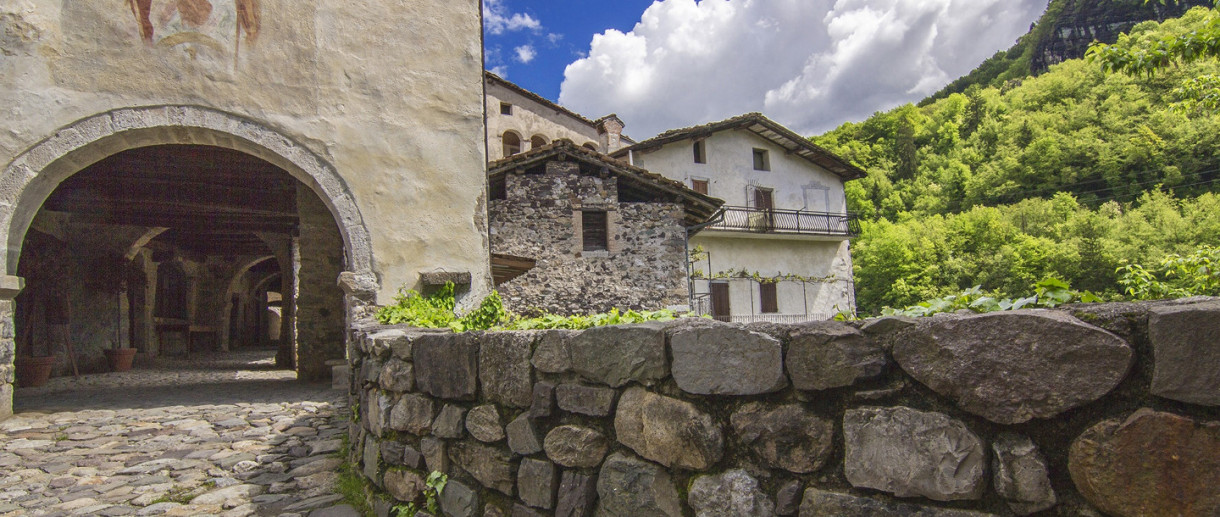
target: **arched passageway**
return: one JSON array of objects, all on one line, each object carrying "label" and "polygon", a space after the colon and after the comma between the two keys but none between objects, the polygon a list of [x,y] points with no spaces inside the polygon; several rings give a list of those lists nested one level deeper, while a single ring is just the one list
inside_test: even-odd
[{"label": "arched passageway", "polygon": [[[328,361],[344,357],[344,320],[351,307],[370,303],[379,288],[364,220],[345,181],[331,165],[289,137],[256,121],[196,105],[122,108],[77,121],[24,151],[0,171],[0,232],[7,240],[6,253],[0,254],[5,275],[0,277],[0,321],[12,322],[18,356],[53,355],[56,373],[69,372],[69,343],[79,369],[102,368],[101,350],[117,345],[134,347],[146,354],[161,354],[162,343],[181,348],[182,342],[229,350],[233,294],[250,294],[253,285],[266,279],[266,271],[242,271],[249,258],[272,257],[279,284],[263,288],[279,297],[279,364],[294,366],[300,379],[320,379],[329,375]],[[189,316],[185,321],[157,321],[156,311],[157,267],[164,262],[180,262],[187,277]],[[0,418],[11,412],[12,385],[0,384]],[[15,311],[14,297],[23,295],[21,311]],[[335,285],[338,276],[347,293]]]},{"label": "arched passageway", "polygon": [[[194,145],[158,145],[122,150],[88,166],[60,183],[34,216],[22,243],[17,272],[27,283],[15,303],[18,357],[55,356],[54,375],[108,371],[104,349],[135,348],[141,361],[161,356],[188,357],[196,353],[258,348],[277,349],[277,366],[297,367],[301,343],[331,359],[341,358],[345,311],[343,293],[334,282],[345,267],[344,240],[328,209],[313,191],[279,167],[249,154],[216,146]],[[324,373],[315,369],[300,376],[314,379]],[[278,257],[292,257],[286,265]],[[296,329],[312,333],[303,337]]]}]

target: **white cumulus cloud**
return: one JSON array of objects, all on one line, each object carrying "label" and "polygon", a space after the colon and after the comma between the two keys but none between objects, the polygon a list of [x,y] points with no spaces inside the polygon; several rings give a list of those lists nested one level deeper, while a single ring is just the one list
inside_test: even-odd
[{"label": "white cumulus cloud", "polygon": [[486,32],[493,35],[501,34],[507,31],[532,30],[536,31],[542,28],[540,21],[528,14],[520,13],[512,13],[503,5],[502,0],[485,0],[483,6],[484,27]]},{"label": "white cumulus cloud", "polygon": [[534,48],[530,45],[523,45],[515,48],[515,60],[521,63],[526,64],[530,63],[535,58],[537,54]]},{"label": "white cumulus cloud", "polygon": [[813,134],[931,94],[955,78],[964,75],[996,51],[1011,46],[1045,8],[1046,0],[697,0],[658,0],[644,12],[639,23],[628,33],[612,30],[594,36],[587,56],[567,66],[559,100],[563,105],[592,116],[615,112],[628,124],[627,132],[639,139],[667,129],[708,122],[758,110],[802,133]]}]

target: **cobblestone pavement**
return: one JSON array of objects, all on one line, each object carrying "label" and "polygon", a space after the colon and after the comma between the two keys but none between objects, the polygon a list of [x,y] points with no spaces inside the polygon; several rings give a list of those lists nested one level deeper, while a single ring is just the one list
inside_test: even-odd
[{"label": "cobblestone pavement", "polygon": [[357,514],[341,502],[334,489],[347,410],[344,394],[325,385],[296,382],[294,372],[273,369],[273,351],[232,353],[182,360],[157,360],[157,364],[123,373],[57,378],[44,387],[19,389],[14,396],[16,415],[0,424],[0,515],[204,515],[245,516],[255,515],[348,516]]}]

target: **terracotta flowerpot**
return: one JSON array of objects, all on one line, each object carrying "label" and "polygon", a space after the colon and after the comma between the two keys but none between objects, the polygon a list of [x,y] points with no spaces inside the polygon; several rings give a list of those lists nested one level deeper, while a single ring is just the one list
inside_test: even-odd
[{"label": "terracotta flowerpot", "polygon": [[55,361],[55,356],[34,357],[30,356],[18,356],[15,361],[17,387],[36,387],[44,385],[49,380]]},{"label": "terracotta flowerpot", "polygon": [[135,348],[121,348],[119,349],[107,349],[103,351],[109,363],[111,371],[116,372],[123,372],[132,369],[133,360],[137,351]]}]

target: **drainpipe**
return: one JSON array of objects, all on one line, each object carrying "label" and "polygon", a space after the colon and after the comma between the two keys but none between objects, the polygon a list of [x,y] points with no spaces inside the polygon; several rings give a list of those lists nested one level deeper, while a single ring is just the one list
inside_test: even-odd
[{"label": "drainpipe", "polygon": [[[725,213],[722,207],[706,222],[686,227],[685,228],[684,240],[686,255],[684,260],[687,272],[688,294],[688,304],[693,312],[695,303],[694,298],[695,294],[694,289],[694,283],[692,265],[690,258],[690,238],[691,234],[723,221]],[[710,268],[710,256],[709,258],[709,270]],[[631,155],[629,150],[629,159]],[[710,269],[708,274],[711,274]]]}]

